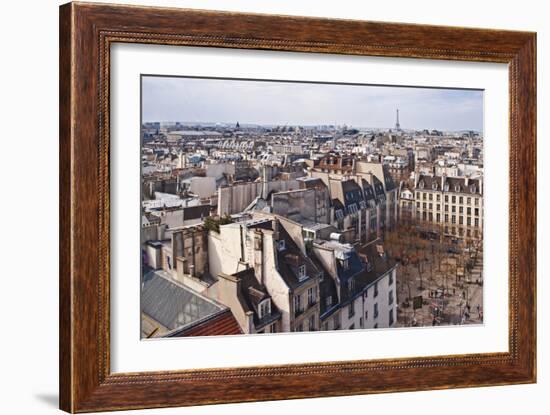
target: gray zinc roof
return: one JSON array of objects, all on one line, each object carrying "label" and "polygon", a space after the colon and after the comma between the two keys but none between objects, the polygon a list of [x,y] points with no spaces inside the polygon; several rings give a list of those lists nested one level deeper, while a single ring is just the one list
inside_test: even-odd
[{"label": "gray zinc roof", "polygon": [[141,299],[141,311],[149,316],[161,324],[168,329],[171,330],[193,323],[223,311],[224,307],[182,285],[173,282],[162,276],[162,271],[151,271],[144,275],[142,284]]}]

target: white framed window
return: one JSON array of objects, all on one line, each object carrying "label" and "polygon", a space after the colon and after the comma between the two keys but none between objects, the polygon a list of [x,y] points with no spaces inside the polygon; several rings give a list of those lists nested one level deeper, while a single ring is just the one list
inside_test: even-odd
[{"label": "white framed window", "polygon": [[295,295],[294,300],[294,309],[296,315],[302,311],[301,302],[301,295]]},{"label": "white framed window", "polygon": [[285,240],[279,240],[278,243],[278,250],[281,251],[285,250],[286,249],[286,245]]},{"label": "white framed window", "polygon": [[271,302],[269,298],[264,300],[259,304],[259,317],[260,319],[270,314],[271,312]]},{"label": "white framed window", "polygon": [[306,278],[307,277],[306,272],[306,266],[303,264],[299,266],[299,279],[301,280]]},{"label": "white framed window", "polygon": [[309,331],[313,331],[316,330],[315,319],[315,315],[311,315],[309,318]]},{"label": "white framed window", "polygon": [[308,298],[308,305],[312,305],[316,303],[316,291],[315,287],[311,287],[310,289],[309,287],[307,292]]}]

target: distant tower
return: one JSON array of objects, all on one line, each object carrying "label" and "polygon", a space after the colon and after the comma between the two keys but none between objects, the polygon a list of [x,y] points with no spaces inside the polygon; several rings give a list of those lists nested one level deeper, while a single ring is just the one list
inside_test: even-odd
[{"label": "distant tower", "polygon": [[396,120],[395,129],[398,131],[402,130],[400,129],[399,116],[399,109],[397,109],[396,112]]},{"label": "distant tower", "polygon": [[240,128],[240,125],[238,121],[237,122],[235,128],[238,129]]}]

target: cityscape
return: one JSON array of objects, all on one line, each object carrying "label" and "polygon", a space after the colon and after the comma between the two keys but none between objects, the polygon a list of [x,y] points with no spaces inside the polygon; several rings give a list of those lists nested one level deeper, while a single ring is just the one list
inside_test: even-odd
[{"label": "cityscape", "polygon": [[204,78],[142,76],[141,171],[141,339],[156,338],[470,325],[483,323],[483,91],[471,90]]}]

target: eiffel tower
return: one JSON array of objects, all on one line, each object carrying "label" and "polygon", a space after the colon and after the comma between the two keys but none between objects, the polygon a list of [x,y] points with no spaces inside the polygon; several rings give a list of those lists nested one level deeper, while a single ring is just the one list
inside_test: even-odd
[{"label": "eiffel tower", "polygon": [[396,112],[396,121],[395,128],[398,132],[399,131],[401,130],[399,120],[399,109],[397,109]]}]

